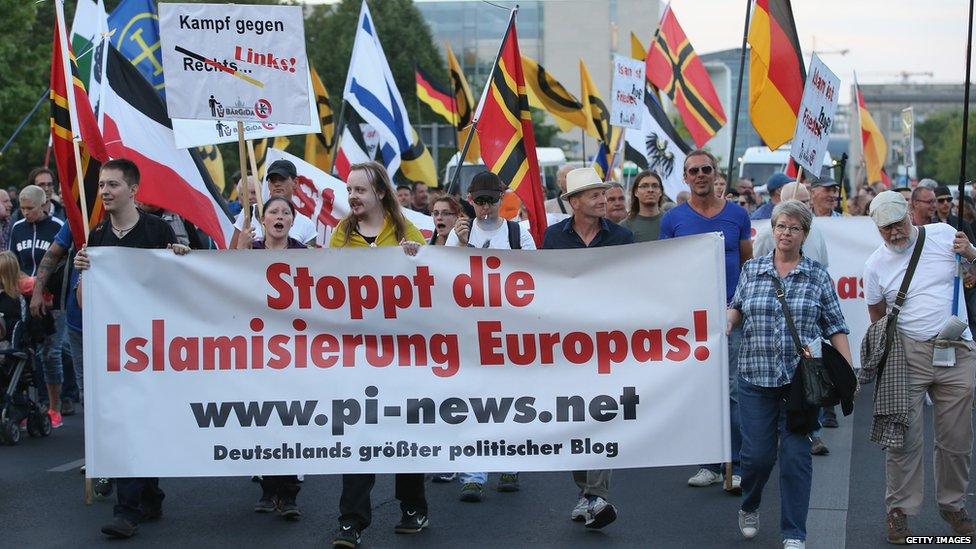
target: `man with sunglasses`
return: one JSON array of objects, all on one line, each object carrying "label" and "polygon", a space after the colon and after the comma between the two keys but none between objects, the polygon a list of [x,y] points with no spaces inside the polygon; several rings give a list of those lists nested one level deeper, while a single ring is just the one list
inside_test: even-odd
[{"label": "man with sunglasses", "polygon": [[[710,153],[701,149],[690,152],[686,157],[684,167],[684,178],[691,191],[689,201],[668,211],[662,220],[660,238],[666,239],[720,231],[724,235],[725,251],[725,273],[727,302],[731,301],[738,283],[741,266],[753,256],[751,236],[751,223],[748,212],[738,205],[726,202],[714,195],[714,184],[717,174],[715,157]],[[741,447],[736,380],[738,352],[742,334],[741,327],[735,327],[729,337],[730,416],[733,469],[729,492],[736,494],[741,493],[741,478],[739,472],[739,451]],[[723,481],[721,464],[704,464],[688,482],[689,486],[704,487]]]},{"label": "man with sunglasses", "polygon": [[462,246],[497,249],[536,249],[535,243],[530,233],[521,229],[517,222],[502,219],[499,215],[501,200],[506,188],[498,176],[486,170],[474,176],[468,190],[467,201],[474,205],[475,217],[473,221],[463,216],[459,217],[445,244],[449,246]]},{"label": "man with sunglasses", "polygon": [[912,224],[916,226],[925,225],[931,223],[934,215],[935,193],[932,188],[919,185],[911,194],[910,205],[910,211]]}]

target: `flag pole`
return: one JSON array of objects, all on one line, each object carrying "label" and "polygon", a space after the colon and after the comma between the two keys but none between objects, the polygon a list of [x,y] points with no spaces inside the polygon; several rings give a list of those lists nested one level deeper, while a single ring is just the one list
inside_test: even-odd
[{"label": "flag pole", "polygon": [[[243,192],[239,193],[242,206],[243,220],[242,228],[246,228],[250,226],[251,220],[251,212],[248,187],[249,183],[247,156],[247,151],[245,141],[245,130],[243,121],[237,121],[238,137],[238,142],[239,162],[244,184]],[[253,176],[257,177],[256,172]]]},{"label": "flag pole", "polygon": [[964,93],[964,102],[962,128],[960,171],[958,187],[958,193],[960,202],[960,206],[957,218],[957,230],[961,227],[965,202],[965,192],[967,149],[970,97],[971,77],[971,63],[974,5],[974,0],[970,0],[969,5],[968,33],[966,59],[966,79]]},{"label": "flag pole", "polygon": [[501,55],[513,24],[519,8],[517,4],[511,11],[509,23],[507,27],[491,70],[487,80],[476,111],[472,120],[471,129],[466,137],[465,142],[460,154],[459,161],[452,176],[451,181],[446,190],[446,194],[453,194],[459,184],[461,168],[463,164],[463,160],[466,156],[480,120],[481,111],[488,92],[489,92],[496,69],[497,70]]},{"label": "flag pole", "polygon": [[[263,219],[263,202],[262,181],[258,174],[254,149],[253,140],[246,140],[247,151],[250,168],[256,180],[256,188],[255,186],[257,200],[256,204],[259,217]],[[273,145],[273,140],[271,144]]]},{"label": "flag pole", "polygon": [[730,147],[727,172],[726,177],[731,181],[733,177],[733,170],[735,158],[735,147],[742,92],[744,68],[747,40],[751,14],[752,0],[746,0],[747,6],[740,56],[740,61],[737,91],[731,132]]}]

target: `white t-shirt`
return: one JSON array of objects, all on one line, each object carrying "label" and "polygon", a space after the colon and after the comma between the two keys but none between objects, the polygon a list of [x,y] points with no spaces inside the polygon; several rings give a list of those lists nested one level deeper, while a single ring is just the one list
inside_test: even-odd
[{"label": "white t-shirt", "polygon": [[[293,224],[289,232],[289,237],[303,243],[307,243],[315,240],[318,234],[314,223],[307,217],[300,213],[296,212]],[[258,221],[256,213],[256,207],[252,207],[251,226],[255,231],[255,238],[259,239],[263,237],[263,226]],[[234,227],[239,231],[243,230],[243,212],[240,212],[235,221]]]},{"label": "white t-shirt", "polygon": [[[898,329],[912,339],[924,341],[935,337],[952,311],[953,288],[957,266],[952,246],[956,231],[952,226],[942,223],[925,225],[925,241],[917,267],[907,293],[907,297],[898,318]],[[894,304],[914,248],[914,244],[902,253],[895,253],[883,244],[866,261],[864,272],[864,294],[867,304],[878,304],[883,298],[889,307]],[[959,309],[957,316],[964,321],[968,318],[965,300],[960,289]],[[967,327],[962,337],[967,340],[973,339]]]},{"label": "white t-shirt", "polygon": [[[811,229],[802,246],[803,255],[810,258],[824,266],[825,268],[829,266],[829,261],[826,244],[822,234],[817,227],[816,223],[812,223]],[[758,257],[766,255],[773,250],[775,246],[772,235],[772,226],[766,225],[757,230],[757,234],[753,242],[753,256]]]},{"label": "white t-shirt", "polygon": [[[472,223],[470,232],[468,242],[472,247],[480,248],[501,249],[510,249],[508,227],[509,223],[503,219],[500,227],[492,231],[487,231],[481,227],[479,221],[475,219]],[[537,249],[534,241],[529,231],[520,228],[520,239],[521,249],[526,250],[533,250]],[[446,246],[458,246],[460,241],[452,228],[445,243]]]}]

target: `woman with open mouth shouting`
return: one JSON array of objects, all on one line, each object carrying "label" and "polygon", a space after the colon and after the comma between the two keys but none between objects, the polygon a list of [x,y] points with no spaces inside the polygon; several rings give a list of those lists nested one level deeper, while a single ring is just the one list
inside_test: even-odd
[{"label": "woman with open mouth shouting", "polygon": [[429,245],[445,245],[449,234],[461,215],[462,217],[461,206],[458,200],[454,196],[446,195],[437,199],[432,206],[431,213],[435,226],[435,230],[429,241]]}]

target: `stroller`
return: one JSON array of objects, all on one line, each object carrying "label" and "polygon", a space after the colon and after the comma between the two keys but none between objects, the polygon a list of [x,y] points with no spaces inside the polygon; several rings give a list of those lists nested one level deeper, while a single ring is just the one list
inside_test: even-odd
[{"label": "stroller", "polygon": [[0,444],[15,445],[19,442],[21,435],[21,425],[26,419],[26,431],[32,437],[46,437],[51,434],[52,424],[46,408],[30,398],[29,388],[34,384],[34,373],[33,362],[38,353],[38,346],[43,342],[48,322],[31,318],[26,306],[25,300],[21,298],[21,318],[28,321],[20,320],[14,323],[10,348],[0,350],[0,387],[3,391],[0,395]]}]

